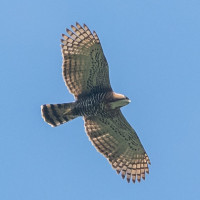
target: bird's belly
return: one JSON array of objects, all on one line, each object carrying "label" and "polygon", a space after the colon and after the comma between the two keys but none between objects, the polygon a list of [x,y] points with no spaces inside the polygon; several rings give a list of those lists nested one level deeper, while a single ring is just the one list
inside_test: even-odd
[{"label": "bird's belly", "polygon": [[75,108],[78,115],[85,116],[95,116],[100,114],[103,113],[104,107],[104,103],[100,100],[99,99],[95,100],[93,99],[95,98],[87,98],[89,99],[85,99],[81,101],[77,101],[76,107]]}]

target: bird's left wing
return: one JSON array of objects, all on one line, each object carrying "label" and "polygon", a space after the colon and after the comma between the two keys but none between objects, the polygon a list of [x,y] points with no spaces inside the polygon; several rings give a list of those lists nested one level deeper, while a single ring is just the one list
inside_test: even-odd
[{"label": "bird's left wing", "polygon": [[109,161],[114,169],[116,169],[117,173],[121,173],[123,178],[126,176],[128,183],[132,177],[134,183],[136,179],[140,182],[141,178],[145,179],[145,172],[149,174],[148,164],[150,164],[150,161],[136,133],[124,117],[120,110],[119,110],[108,113],[106,116],[100,117],[102,116],[84,117],[85,125],[85,129],[92,143],[100,153],[102,153]]}]

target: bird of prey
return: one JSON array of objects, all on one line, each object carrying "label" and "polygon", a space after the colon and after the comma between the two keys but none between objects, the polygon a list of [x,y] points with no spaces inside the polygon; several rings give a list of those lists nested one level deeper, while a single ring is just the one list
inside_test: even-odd
[{"label": "bird of prey", "polygon": [[66,28],[68,35],[62,34],[61,42],[63,61],[62,68],[64,81],[70,92],[74,95],[75,101],[70,103],[54,104],[46,104],[41,106],[41,112],[44,120],[53,127],[63,124],[77,117],[82,116],[84,121],[85,130],[90,140],[97,150],[106,157],[118,174],[121,173],[122,178],[126,178],[129,183],[131,179],[135,183],[136,179],[140,183],[141,178],[145,179],[145,173],[149,173],[148,165],[150,161],[135,131],[126,120],[121,111],[120,108],[130,103],[130,99],[121,94],[115,93],[112,89],[109,78],[109,73],[108,64],[102,49],[99,38],[95,31],[91,32],[85,24],[82,27],[78,22],[75,26],[71,26],[72,31]]}]

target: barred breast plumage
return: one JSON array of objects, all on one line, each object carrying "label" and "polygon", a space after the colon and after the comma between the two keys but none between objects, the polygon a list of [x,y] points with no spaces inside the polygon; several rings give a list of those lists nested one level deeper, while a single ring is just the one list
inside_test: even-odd
[{"label": "barred breast plumage", "polygon": [[104,113],[106,101],[106,97],[105,99],[107,93],[95,93],[97,94],[92,94],[85,97],[83,97],[79,99],[75,102],[74,113],[78,115],[88,117],[90,116],[103,115]]}]

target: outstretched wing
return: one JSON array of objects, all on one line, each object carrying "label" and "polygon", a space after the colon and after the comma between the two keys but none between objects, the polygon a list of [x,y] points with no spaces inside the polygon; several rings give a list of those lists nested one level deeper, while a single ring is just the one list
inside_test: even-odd
[{"label": "outstretched wing", "polygon": [[86,131],[92,143],[100,153],[102,153],[109,161],[114,169],[116,169],[117,173],[121,173],[123,178],[126,176],[128,183],[132,177],[133,183],[137,179],[140,183],[141,177],[145,180],[145,172],[149,174],[148,164],[150,164],[150,161],[136,133],[126,120],[120,110],[118,110],[108,114],[106,117],[96,116],[92,117],[84,118]]},{"label": "outstretched wing", "polygon": [[63,66],[62,65],[63,71],[63,77],[66,84],[70,92],[74,95],[76,99],[82,96],[87,95],[92,92],[92,93],[100,91],[110,91],[112,90],[110,85],[109,76],[108,64],[105,57],[98,37],[94,31],[92,34],[88,27],[84,23],[84,27],[80,26],[80,24],[76,23],[76,27],[72,25],[71,27],[73,32],[68,29],[65,29],[69,35],[69,37],[63,34],[63,38],[61,41],[62,43]]}]

